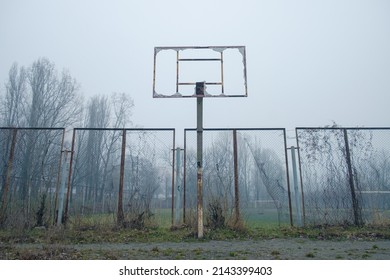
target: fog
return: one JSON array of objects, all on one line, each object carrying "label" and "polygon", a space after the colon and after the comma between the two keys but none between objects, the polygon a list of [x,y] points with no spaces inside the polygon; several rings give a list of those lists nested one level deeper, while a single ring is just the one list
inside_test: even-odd
[{"label": "fog", "polygon": [[[153,55],[155,46],[224,46],[241,45],[246,47],[248,94],[247,98],[216,98],[204,99],[204,126],[229,128],[240,127],[284,127],[291,133],[296,126],[323,126],[335,123],[344,126],[389,126],[390,118],[388,111],[390,87],[390,2],[384,0],[302,1],[258,1],[252,0],[226,1],[156,1],[97,1],[3,0],[0,4],[0,70],[1,94],[5,91],[4,85],[12,63],[16,62],[21,66],[28,66],[39,57],[45,57],[54,62],[59,70],[66,68],[81,85],[81,92],[87,101],[88,96],[118,92],[130,93],[135,103],[132,119],[134,125],[139,127],[176,128],[180,139],[183,128],[196,127],[196,103],[194,98],[176,99],[153,98]],[[225,82],[234,83],[234,77]]]}]

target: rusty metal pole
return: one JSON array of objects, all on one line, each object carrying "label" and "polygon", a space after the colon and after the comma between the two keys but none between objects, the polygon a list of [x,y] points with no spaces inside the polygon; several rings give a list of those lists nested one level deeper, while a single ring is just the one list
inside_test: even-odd
[{"label": "rusty metal pole", "polygon": [[297,169],[296,158],[295,149],[297,149],[296,147],[292,146],[290,147],[291,153],[291,158],[293,175],[294,193],[295,199],[295,203],[297,219],[297,224],[300,228],[301,227],[303,226],[302,221],[302,213],[300,199],[298,187],[298,175]]},{"label": "rusty metal pole", "polygon": [[293,226],[292,206],[291,197],[290,179],[289,172],[288,158],[287,151],[287,142],[286,131],[287,130],[283,129],[284,147],[284,151],[286,168],[285,172],[286,172],[287,185],[288,193],[288,205],[289,209],[290,225]]},{"label": "rusty metal pole", "polygon": [[235,215],[235,225],[236,227],[240,226],[241,218],[240,212],[239,193],[238,166],[238,162],[237,141],[237,131],[235,128],[233,131],[233,152],[234,172],[234,187],[235,201],[234,205]]},{"label": "rusty metal pole", "polygon": [[[57,180],[56,185],[56,189],[54,199],[54,210],[53,221],[53,225],[56,224],[58,217],[57,213],[57,209],[58,205],[57,206],[59,192],[61,181],[62,176],[64,176],[61,172],[62,170],[61,165],[62,167],[62,160],[63,162],[62,156],[64,144],[65,135],[66,131],[64,127],[63,131],[62,138],[61,142],[60,157],[58,165]],[[51,210],[51,198],[50,200],[50,212]],[[65,178],[64,180],[66,180],[66,175]],[[63,183],[66,184],[66,183],[67,182]]]},{"label": "rusty metal pole", "polygon": [[202,178],[203,172],[202,168],[203,168],[203,112],[203,98],[205,90],[205,82],[196,82],[196,88],[195,92],[197,96],[197,237],[202,239],[204,235],[203,218],[203,183]]},{"label": "rusty metal pole", "polygon": [[71,181],[72,177],[73,163],[75,148],[76,129],[73,129],[72,143],[71,150],[71,154],[69,166],[69,170],[67,184],[67,192],[65,205],[64,218],[63,222],[64,222],[65,225],[68,219],[68,213],[70,200],[71,188]]},{"label": "rusty metal pole", "polygon": [[5,182],[3,189],[2,198],[2,202],[0,210],[0,226],[2,226],[6,220],[6,216],[7,216],[6,212],[8,201],[8,196],[10,181],[14,157],[16,142],[17,134],[17,130],[15,127],[13,130],[12,136],[12,140],[10,150],[9,159],[8,159],[6,175]]},{"label": "rusty metal pole", "polygon": [[120,171],[120,178],[119,187],[118,198],[117,221],[117,225],[119,226],[123,226],[124,220],[123,203],[124,175],[125,156],[126,140],[126,131],[127,130],[123,129],[122,140],[121,154]]},{"label": "rusty metal pole", "polygon": [[186,224],[186,130],[184,133],[184,147],[183,164],[183,223]]},{"label": "rusty metal pole", "polygon": [[175,140],[176,134],[174,130],[173,134],[172,153],[172,171],[171,190],[171,226],[174,226],[174,194],[175,176],[175,154],[174,150],[176,143],[175,145]]},{"label": "rusty metal pole", "polygon": [[299,138],[298,129],[295,130],[296,134],[297,148],[298,154],[298,158],[299,174],[300,178],[299,176],[301,191],[301,199],[302,215],[303,221],[302,225],[305,226],[306,224],[305,205],[305,201],[303,183],[302,168],[301,161],[299,143]]},{"label": "rusty metal pole", "polygon": [[181,203],[182,197],[181,173],[180,175],[181,169],[181,148],[177,147],[175,151],[176,155],[176,171],[175,198],[175,223],[177,226],[180,222],[180,208],[182,207]]},{"label": "rusty metal pole", "polygon": [[59,195],[58,198],[57,196],[58,202],[56,202],[56,205],[58,205],[57,226],[59,226],[62,224],[63,218],[64,199],[65,193],[66,176],[66,172],[67,166],[66,167],[68,154],[71,151],[65,150],[62,151],[62,156],[63,156],[61,160],[63,161],[62,165],[61,178],[60,184]]},{"label": "rusty metal pole", "polygon": [[356,193],[354,181],[354,176],[352,167],[352,163],[348,138],[347,129],[343,129],[345,145],[346,152],[345,154],[348,172],[348,179],[351,192],[352,204],[354,216],[354,222],[356,226],[362,226],[363,224],[361,209],[358,198]]}]

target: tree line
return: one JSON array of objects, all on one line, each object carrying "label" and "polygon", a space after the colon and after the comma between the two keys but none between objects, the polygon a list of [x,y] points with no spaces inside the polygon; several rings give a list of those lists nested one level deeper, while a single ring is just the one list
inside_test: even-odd
[{"label": "tree line", "polygon": [[64,69],[59,73],[55,66],[55,64],[46,58],[40,58],[27,67],[20,66],[15,62],[11,67],[0,98],[0,125],[7,127],[64,127],[68,128],[73,126],[98,127],[123,127],[131,125],[131,114],[134,104],[132,99],[129,94],[123,93],[114,93],[110,95],[91,95],[85,103],[80,91],[81,87],[79,82],[72,76],[68,70]]},{"label": "tree line", "polygon": [[[46,58],[39,58],[29,66],[19,66],[16,62],[11,66],[4,86],[0,92],[0,125],[2,129],[0,135],[0,144],[1,160],[0,171],[1,179],[0,196],[1,200],[0,217],[0,226],[6,223],[13,223],[22,226],[40,226],[48,221],[57,202],[58,186],[61,171],[59,166],[61,148],[65,147],[69,148],[62,128],[70,129],[74,127],[123,128],[131,125],[131,115],[134,104],[129,94],[123,93],[116,93],[101,95],[91,95],[85,100],[81,93],[81,84],[65,69],[58,71],[54,63]],[[86,141],[99,141],[92,136]],[[8,128],[18,128],[14,133]],[[32,128],[47,128],[37,130]]]}]

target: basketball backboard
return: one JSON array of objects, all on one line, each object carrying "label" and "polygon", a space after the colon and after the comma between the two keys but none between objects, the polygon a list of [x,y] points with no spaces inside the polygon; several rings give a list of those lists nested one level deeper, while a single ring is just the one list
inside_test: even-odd
[{"label": "basketball backboard", "polygon": [[247,97],[247,91],[246,58],[245,46],[188,46],[184,47],[154,47],[153,98],[169,98],[200,97],[195,92],[195,86],[197,82],[204,82],[206,87],[204,97]]}]

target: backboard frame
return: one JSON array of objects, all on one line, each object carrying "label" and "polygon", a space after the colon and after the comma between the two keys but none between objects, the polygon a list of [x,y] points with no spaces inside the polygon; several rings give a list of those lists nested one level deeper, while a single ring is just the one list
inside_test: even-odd
[{"label": "backboard frame", "polygon": [[[175,46],[167,47],[154,47],[154,52],[153,84],[153,98],[174,98],[215,97],[247,97],[248,93],[247,89],[246,52],[245,46]],[[208,94],[206,90],[204,95],[200,96],[195,93],[191,95],[182,94],[179,87],[183,86],[196,85],[199,81],[189,81],[181,82],[179,78],[180,74],[180,62],[206,62],[208,61],[213,61],[220,62],[220,81],[203,81],[206,87],[208,85],[217,86],[221,86],[221,94]],[[159,93],[156,89],[156,78],[157,56],[160,51],[165,51],[170,50],[176,51],[176,91],[170,95]],[[229,49],[236,49],[242,54],[243,74],[243,94],[225,93],[224,72],[224,51]],[[212,58],[208,57],[186,58],[180,57],[180,52],[187,50],[210,50],[220,53],[219,57]]]}]

